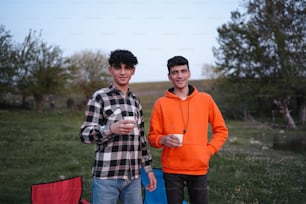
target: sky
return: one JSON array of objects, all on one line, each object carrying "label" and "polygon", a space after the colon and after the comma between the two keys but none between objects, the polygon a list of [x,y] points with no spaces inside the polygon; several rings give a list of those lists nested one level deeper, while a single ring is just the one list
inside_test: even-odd
[{"label": "sky", "polygon": [[214,64],[215,60],[213,56],[212,48],[218,46],[217,39],[218,35],[217,28],[230,21],[231,12],[240,9],[240,0],[156,0],[152,1],[144,0],[0,0],[0,22],[13,36],[13,40],[17,43],[22,43],[31,30],[42,33],[42,39],[50,45],[57,45],[63,50],[64,56],[70,56],[75,53],[85,50],[100,51],[108,56],[111,51],[117,49],[127,49],[134,53],[139,63],[136,67],[136,72],[130,82],[145,82],[168,81],[166,64],[168,59],[177,55],[182,55],[188,59],[191,72],[191,79],[203,79],[207,77],[201,72],[204,64]]}]

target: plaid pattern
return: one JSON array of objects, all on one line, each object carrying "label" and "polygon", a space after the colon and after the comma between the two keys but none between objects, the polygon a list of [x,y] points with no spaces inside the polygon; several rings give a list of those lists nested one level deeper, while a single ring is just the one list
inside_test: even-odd
[{"label": "plaid pattern", "polygon": [[[107,88],[101,89],[94,93],[94,94],[88,102],[83,124],[81,125],[80,138],[83,143],[92,144],[96,144],[95,157],[95,161],[93,167],[93,176],[104,179],[118,179],[139,178],[141,166],[143,165],[147,171],[151,171],[152,158],[147,148],[147,141],[144,135],[144,118],[141,105],[139,99],[129,90],[126,98],[122,92],[111,85]],[[137,126],[131,134],[127,135],[119,135],[111,134],[109,128],[111,124],[117,121],[122,120],[124,116],[134,116],[137,122]]]}]

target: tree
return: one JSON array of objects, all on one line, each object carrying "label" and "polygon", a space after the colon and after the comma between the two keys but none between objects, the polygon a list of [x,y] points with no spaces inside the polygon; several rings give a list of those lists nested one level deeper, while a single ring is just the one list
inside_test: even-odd
[{"label": "tree", "polygon": [[285,99],[281,101],[275,100],[274,99],[274,104],[278,107],[280,111],[283,115],[284,119],[287,123],[288,127],[292,129],[296,129],[296,126],[294,121],[292,117],[291,118],[290,110],[289,112],[288,107],[289,99]]},{"label": "tree", "polygon": [[[226,78],[232,81],[232,83],[238,83],[239,93],[244,92],[243,90],[250,90],[249,94],[238,96],[247,104],[254,103],[254,95],[259,102],[257,111],[261,107],[260,103],[269,99],[271,105],[271,98],[282,100],[290,96],[294,97],[298,100],[301,107],[296,108],[302,111],[306,106],[304,102],[306,91],[306,53],[305,36],[306,28],[305,19],[306,15],[305,2],[302,0],[253,0],[245,2],[246,13],[243,14],[238,11],[232,12],[231,18],[231,22],[222,25],[218,30],[219,35],[218,39],[219,47],[214,49],[214,55],[217,61],[216,64],[220,69],[220,73]],[[251,81],[253,89],[251,90],[244,84],[248,83]]]},{"label": "tree", "polygon": [[36,105],[37,111],[43,111],[43,99],[46,95],[58,93],[63,89],[65,80],[67,75],[66,75],[64,67],[64,60],[61,49],[57,46],[49,45],[41,39],[41,35],[37,36],[35,31],[30,31],[23,42],[18,51],[17,62],[15,66],[19,73],[18,78],[18,88],[20,92],[25,97],[31,94],[34,98]]},{"label": "tree", "polygon": [[0,96],[2,100],[3,96],[3,95],[9,92],[12,92],[13,90],[14,85],[13,80],[16,73],[13,66],[14,56],[14,49],[12,41],[12,35],[8,32],[10,31],[6,31],[4,26],[0,24]]},{"label": "tree", "polygon": [[99,51],[95,52],[86,50],[73,54],[69,59],[70,68],[73,79],[72,84],[76,87],[81,90],[86,100],[92,95],[95,90],[99,89],[108,85],[111,79],[107,69],[108,67],[108,58]]},{"label": "tree", "polygon": [[210,64],[204,64],[202,67],[202,76],[207,79],[217,79],[219,76],[218,68]]},{"label": "tree", "polygon": [[15,78],[17,82],[17,89],[18,93],[22,95],[22,102],[24,107],[26,107],[26,98],[31,95],[32,95],[31,88],[29,85],[30,83],[31,70],[36,66],[35,64],[35,60],[37,53],[37,49],[39,41],[39,39],[35,36],[37,32],[30,30],[29,34],[25,37],[24,41],[21,44],[17,45],[16,52],[16,60],[14,65],[16,72]]}]

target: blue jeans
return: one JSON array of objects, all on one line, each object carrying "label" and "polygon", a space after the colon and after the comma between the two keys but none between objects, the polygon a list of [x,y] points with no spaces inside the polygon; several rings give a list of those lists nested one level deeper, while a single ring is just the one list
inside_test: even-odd
[{"label": "blue jeans", "polygon": [[168,203],[171,204],[181,204],[184,199],[184,189],[186,185],[188,192],[191,204],[207,204],[208,202],[208,190],[207,188],[208,184],[207,179],[207,175],[203,175],[197,176],[193,175],[173,174],[164,173],[165,184],[166,188]]},{"label": "blue jeans", "polygon": [[118,199],[119,199],[121,204],[142,204],[143,202],[142,197],[141,186],[141,182],[140,178],[132,180],[114,179],[103,179],[95,178],[94,176],[92,183],[92,204],[117,204]]}]

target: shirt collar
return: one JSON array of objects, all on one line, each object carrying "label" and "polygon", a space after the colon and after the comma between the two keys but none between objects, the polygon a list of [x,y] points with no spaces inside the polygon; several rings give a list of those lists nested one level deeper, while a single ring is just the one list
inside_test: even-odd
[{"label": "shirt collar", "polygon": [[[122,91],[118,89],[114,86],[112,85],[114,84],[110,84],[108,88],[109,88],[110,92],[112,92],[118,94],[122,94]],[[128,90],[127,94],[128,96],[133,95],[133,94],[130,89],[129,87]]]}]

